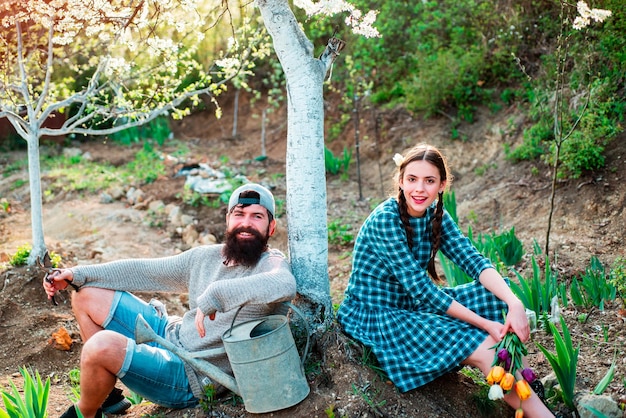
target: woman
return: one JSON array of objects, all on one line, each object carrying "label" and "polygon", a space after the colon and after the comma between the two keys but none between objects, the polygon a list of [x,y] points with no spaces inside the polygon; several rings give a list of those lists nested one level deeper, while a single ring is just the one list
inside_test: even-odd
[{"label": "woman", "polygon": [[[477,251],[443,208],[443,193],[452,181],[444,156],[434,146],[419,144],[396,162],[399,168],[395,178],[398,194],[379,205],[370,215],[360,229],[353,252],[353,268],[344,299],[338,312],[338,320],[347,334],[371,348],[382,367],[396,386],[403,392],[419,387],[462,365],[476,366],[487,376],[495,356],[493,347],[508,332],[515,332],[523,342],[529,339],[529,328],[524,306],[490,262]],[[435,269],[435,255],[440,250],[475,280],[471,283],[453,288],[441,287],[442,282]],[[534,393],[523,405],[525,417],[549,417],[554,416]],[[505,395],[505,400],[514,408],[519,408],[520,400],[514,390]]]}]

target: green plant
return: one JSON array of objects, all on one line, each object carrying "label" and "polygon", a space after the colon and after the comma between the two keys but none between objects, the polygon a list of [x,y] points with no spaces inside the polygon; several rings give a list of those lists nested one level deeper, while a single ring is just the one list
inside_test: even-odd
[{"label": "green plant", "polygon": [[593,391],[593,395],[600,395],[604,393],[608,386],[614,378],[616,366],[615,365],[615,358],[614,360],[604,376],[598,383],[595,387]]},{"label": "green plant", "polygon": [[380,400],[376,400],[380,393],[380,390],[374,390],[373,393],[369,390],[373,387],[369,381],[362,386],[358,388],[353,382],[352,386],[352,390],[355,395],[360,396],[364,400],[367,405],[375,411],[379,411],[379,408],[387,404],[385,399]]},{"label": "green plant", "polygon": [[8,392],[2,389],[1,394],[6,411],[0,409],[0,418],[43,418],[47,417],[47,412],[48,398],[50,386],[50,378],[48,377],[44,383],[42,381],[38,371],[35,371],[34,377],[25,367],[21,367],[20,372],[24,379],[23,398],[13,381],[9,380],[12,391]]},{"label": "green plant", "polygon": [[[169,125],[169,119],[166,117],[159,117],[143,125],[135,127],[131,127],[113,134],[111,135],[111,139],[116,142],[124,145],[128,145],[139,142],[143,140],[151,139],[162,145],[165,141],[172,134]],[[129,118],[125,118],[120,122],[127,123]]]},{"label": "green plant", "polygon": [[564,319],[561,316],[560,322],[563,335],[562,337],[555,325],[551,322],[548,323],[555,342],[556,353],[552,353],[539,343],[535,343],[548,360],[555,373],[561,389],[561,395],[566,406],[572,410],[576,410],[574,401],[576,377],[576,373],[580,344],[574,349],[569,331]]},{"label": "green plant", "polygon": [[7,199],[3,198],[1,198],[0,201],[0,210],[5,213],[10,213],[11,209],[11,207],[10,203]]},{"label": "green plant", "polygon": [[145,142],[143,149],[136,154],[134,160],[127,164],[126,168],[127,168],[130,177],[137,179],[144,183],[152,183],[160,176],[164,175],[166,172],[164,164],[161,157],[153,148],[149,142]]},{"label": "green plant", "polygon": [[131,402],[132,405],[138,405],[142,403],[144,399],[142,396],[132,391],[129,391],[129,395],[125,397]]},{"label": "green plant", "polygon": [[616,288],[607,278],[604,266],[596,256],[592,256],[590,263],[582,277],[573,280],[570,289],[570,296],[575,306],[586,308],[598,307],[602,311],[604,311],[604,305],[605,301],[611,301],[615,299],[616,295]]},{"label": "green plant", "polygon": [[349,151],[347,147],[344,147],[342,157],[337,157],[333,154],[331,150],[325,147],[324,151],[325,161],[325,168],[327,173],[334,175],[341,173],[347,173],[348,171],[352,156],[351,152]]},{"label": "green plant", "polygon": [[[32,250],[32,246],[30,243],[26,243],[18,247],[16,251],[10,259],[9,264],[13,266],[21,266],[26,265],[29,256]],[[62,260],[61,256],[52,251],[49,252],[51,260],[52,267],[58,267]]]},{"label": "green plant", "polygon": [[500,260],[507,266],[513,266],[520,262],[524,254],[523,244],[517,237],[515,234],[515,229],[513,226],[509,231],[501,234],[495,235],[492,238],[494,248]]},{"label": "green plant", "polygon": [[70,393],[69,397],[72,403],[77,403],[80,398],[80,369],[73,369],[69,371],[68,376],[70,383]]},{"label": "green plant", "polygon": [[371,348],[366,346],[362,346],[361,358],[358,360],[361,364],[373,370],[381,379],[388,380],[388,378],[385,372],[380,366],[378,361]]},{"label": "green plant", "polygon": [[205,398],[201,399],[199,403],[202,409],[207,413],[211,413],[213,407],[217,404],[216,391],[215,386],[211,383],[204,386],[204,392]]},{"label": "green plant", "polygon": [[324,411],[327,417],[328,418],[335,418],[335,404],[331,405],[326,409]]},{"label": "green plant", "polygon": [[615,259],[609,274],[609,280],[610,284],[614,286],[618,295],[619,295],[623,307],[626,308],[626,258],[619,257]]},{"label": "green plant", "polygon": [[467,283],[471,282],[473,279],[462,270],[459,266],[448,259],[443,253],[439,251],[438,256],[443,273],[449,286],[453,287]]},{"label": "green plant", "polygon": [[443,202],[445,210],[448,212],[454,221],[454,222],[458,224],[457,205],[455,192],[451,190],[448,192],[443,194]]},{"label": "green plant", "polygon": [[332,220],[328,225],[328,237],[329,243],[334,245],[341,246],[345,246],[353,244],[354,240],[354,235],[351,231],[353,226],[349,224],[344,224],[339,220]]},{"label": "green plant", "polygon": [[516,276],[519,284],[512,280],[510,286],[513,292],[522,302],[526,308],[534,311],[538,318],[542,318],[551,312],[551,305],[554,298],[558,295],[560,290],[557,279],[557,273],[551,269],[549,260],[546,261],[543,277],[538,263],[534,254],[531,258],[532,273],[532,277],[528,279],[521,275],[518,271],[514,270]]}]

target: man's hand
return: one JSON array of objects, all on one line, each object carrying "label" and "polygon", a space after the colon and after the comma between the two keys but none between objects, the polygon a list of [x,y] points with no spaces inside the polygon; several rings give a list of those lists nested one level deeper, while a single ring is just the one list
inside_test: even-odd
[{"label": "man's hand", "polygon": [[[200,337],[204,338],[206,334],[205,332],[204,323],[204,317],[205,317],[204,313],[198,308],[196,309],[195,324],[197,329]],[[214,320],[215,318],[216,312],[211,312],[208,316],[210,320]]]},{"label": "man's hand", "polygon": [[52,301],[57,291],[66,289],[69,284],[73,281],[73,272],[69,269],[51,269],[45,276],[43,282],[43,286],[49,300],[50,298]]}]

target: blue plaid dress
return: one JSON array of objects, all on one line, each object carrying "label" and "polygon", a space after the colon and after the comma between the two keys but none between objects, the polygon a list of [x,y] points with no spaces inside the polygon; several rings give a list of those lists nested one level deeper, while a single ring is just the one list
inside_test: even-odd
[{"label": "blue plaid dress", "polygon": [[347,334],[371,348],[383,369],[398,389],[403,392],[419,387],[458,367],[488,336],[487,332],[445,314],[453,299],[485,318],[501,322],[507,306],[481,285],[477,279],[483,270],[493,267],[490,261],[481,255],[461,232],[448,213],[444,212],[440,250],[452,261],[463,269],[475,281],[456,287],[437,287],[426,273],[431,247],[431,219],[435,205],[430,207],[424,217],[411,219],[415,234],[413,251],[409,251],[405,230],[401,222],[398,203],[391,197],[375,209],[361,227],[354,246],[352,272],[337,319]]}]

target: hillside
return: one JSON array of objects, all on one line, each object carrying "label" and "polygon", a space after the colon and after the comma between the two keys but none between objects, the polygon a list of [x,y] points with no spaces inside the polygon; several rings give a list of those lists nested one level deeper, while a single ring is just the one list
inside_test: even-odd
[{"label": "hillside", "polygon": [[[360,186],[355,164],[351,164],[349,179],[328,176],[328,221],[350,226],[354,234],[373,206],[389,195],[394,155],[418,142],[429,142],[445,150],[455,176],[454,186],[462,230],[471,226],[476,234],[514,229],[529,254],[534,240],[544,246],[551,181],[549,168],[541,163],[512,164],[504,158],[504,144],[518,145],[526,121],[515,108],[496,115],[481,110],[475,123],[461,126],[465,140],[450,140],[449,119],[423,119],[400,109],[380,112],[361,121]],[[326,411],[334,405],[335,416],[350,417],[471,417],[480,415],[472,397],[479,387],[464,374],[450,374],[423,388],[401,395],[360,363],[362,353],[334,329],[314,342],[312,357],[321,367],[309,376],[312,393],[302,404],[281,412],[257,415],[279,417],[327,417]],[[50,416],[62,412],[69,403],[68,371],[77,367],[81,343],[67,302],[52,308],[41,291],[39,272],[22,269],[9,269],[0,273],[4,284],[0,294],[1,348],[0,361],[4,366],[0,382],[5,386],[8,378],[16,380],[18,367],[27,364],[53,379]],[[560,279],[567,282],[585,269],[594,254],[606,265],[625,255],[626,136],[622,135],[608,146],[606,169],[577,179],[559,182],[550,243]],[[167,255],[186,248],[178,234],[165,226],[157,228],[148,226],[146,207],[131,207],[125,199],[104,205],[97,196],[79,195],[58,190],[44,205],[44,222],[49,248],[63,255],[66,265],[103,262],[126,257]],[[268,129],[267,160],[255,161],[260,152],[260,122],[253,118],[239,118],[238,136],[232,138],[232,108],[228,100],[223,103],[225,116],[217,122],[210,113],[197,113],[172,126],[175,138],[189,146],[189,162],[214,162],[227,155],[230,165],[245,170],[250,179],[274,185],[277,199],[285,199],[285,112],[276,113]],[[584,324],[576,320],[579,313],[571,307],[562,309],[575,341],[581,345],[578,380],[580,391],[591,390],[606,372],[614,355],[624,359],[626,335],[618,301],[602,312],[592,311]],[[29,200],[27,186],[14,188],[15,180],[28,178],[25,169],[0,179],[0,196],[11,203],[11,212],[0,216],[0,253],[4,258],[30,239]],[[350,269],[350,247],[331,247],[329,269],[333,301],[340,302]],[[168,175],[141,187],[150,199],[179,203],[183,179],[174,177],[176,166],[172,166]],[[122,164],[134,156],[130,150],[97,140],[73,145],[96,160]],[[220,234],[223,227],[223,208],[184,208],[198,221],[197,229]],[[132,407],[128,417],[153,416],[181,417],[204,416],[200,410],[173,411],[146,404]],[[55,350],[47,341],[60,326],[65,326],[76,341],[69,352]],[[616,376],[608,391],[616,399],[624,399],[626,364],[618,362]],[[339,138],[328,145],[336,155],[346,147],[354,148],[354,133],[348,128]],[[531,345],[530,362],[542,377],[550,372],[548,361]],[[226,417],[248,416],[241,406],[218,405],[211,416]],[[286,250],[286,219],[281,217],[274,246]],[[171,312],[182,308],[186,300],[178,295],[158,295],[166,300]],[[25,158],[24,150],[4,154],[2,164]],[[550,338],[540,331],[533,338],[553,348]],[[244,115],[254,112],[244,100],[239,111]],[[381,119],[380,135],[376,135],[373,120]],[[490,416],[511,416],[506,408]],[[518,268],[527,269],[528,257]],[[604,329],[609,339],[602,339]]]}]

